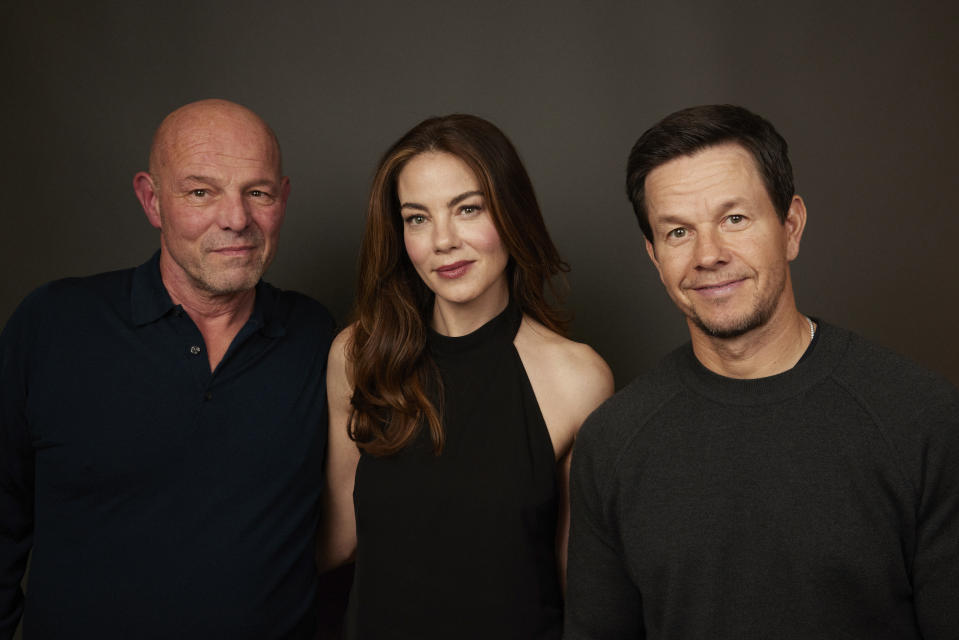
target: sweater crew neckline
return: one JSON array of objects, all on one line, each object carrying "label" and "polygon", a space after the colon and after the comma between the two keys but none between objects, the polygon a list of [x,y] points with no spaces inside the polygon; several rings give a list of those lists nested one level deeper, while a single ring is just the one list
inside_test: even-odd
[{"label": "sweater crew neckline", "polygon": [[849,343],[849,332],[815,319],[818,326],[816,338],[809,351],[791,369],[772,376],[750,379],[742,379],[723,376],[708,369],[696,358],[690,342],[681,347],[690,366],[679,368],[683,383],[697,393],[718,402],[739,405],[756,405],[774,403],[796,396],[818,384],[830,375],[840,363]]}]

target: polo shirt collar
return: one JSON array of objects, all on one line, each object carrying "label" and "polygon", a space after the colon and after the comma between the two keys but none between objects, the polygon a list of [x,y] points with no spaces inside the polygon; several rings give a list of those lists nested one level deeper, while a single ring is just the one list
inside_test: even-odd
[{"label": "polo shirt collar", "polygon": [[259,330],[264,335],[271,338],[277,338],[285,335],[286,331],[285,317],[280,312],[280,291],[261,279],[257,284],[253,310],[249,322],[254,330]]},{"label": "polo shirt collar", "polygon": [[133,274],[131,296],[131,307],[133,323],[137,326],[142,326],[150,323],[158,319],[167,313],[175,306],[172,301],[162,282],[159,265],[160,250],[157,250],[149,260],[135,269]]},{"label": "polo shirt collar", "polygon": [[[162,281],[159,265],[160,252],[158,249],[148,261],[135,268],[132,279],[131,302],[132,319],[136,326],[141,326],[154,322],[171,311],[175,306]],[[259,330],[268,337],[280,337],[286,333],[286,324],[278,309],[279,291],[261,279],[257,284],[253,311],[248,322],[252,330]]]}]

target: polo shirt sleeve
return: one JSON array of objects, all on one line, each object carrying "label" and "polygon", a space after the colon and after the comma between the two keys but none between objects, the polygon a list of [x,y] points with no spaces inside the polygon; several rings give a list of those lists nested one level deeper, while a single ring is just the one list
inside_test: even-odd
[{"label": "polo shirt sleeve", "polygon": [[32,543],[33,530],[34,458],[26,421],[27,369],[26,355],[34,341],[28,299],[13,315],[0,336],[0,639],[7,640],[13,636],[23,610],[23,594],[21,584]]},{"label": "polo shirt sleeve", "polygon": [[602,408],[587,419],[574,446],[571,473],[571,526],[568,558],[564,634],[565,640],[645,638],[640,591],[628,574],[620,536],[614,520],[610,488],[615,474],[615,446],[611,446],[609,430],[605,428],[606,414]]}]

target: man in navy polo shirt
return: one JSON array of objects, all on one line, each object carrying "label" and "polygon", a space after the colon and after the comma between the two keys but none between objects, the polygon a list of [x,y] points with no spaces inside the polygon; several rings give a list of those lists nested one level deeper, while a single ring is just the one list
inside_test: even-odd
[{"label": "man in navy polo shirt", "polygon": [[[160,251],[138,268],[49,283],[28,296],[12,316],[0,339],[0,638],[10,638],[22,614],[26,638],[311,638],[315,625],[313,606],[316,584],[313,555],[326,435],[325,362],[334,326],[327,310],[307,296],[274,288],[260,279],[274,257],[291,184],[282,174],[279,145],[269,126],[249,109],[224,100],[203,100],[177,109],[163,121],[154,136],[149,169],[134,176],[134,188],[150,223],[160,231]],[[29,551],[33,551],[26,599],[20,587]]]}]

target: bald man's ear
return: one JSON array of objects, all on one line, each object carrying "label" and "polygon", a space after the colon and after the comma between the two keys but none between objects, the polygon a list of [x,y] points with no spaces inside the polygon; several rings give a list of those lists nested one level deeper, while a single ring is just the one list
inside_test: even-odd
[{"label": "bald man's ear", "polygon": [[133,177],[133,188],[151,225],[158,229],[161,228],[161,222],[159,210],[159,190],[152,177],[149,173],[140,171]]},{"label": "bald man's ear", "polygon": [[284,176],[282,179],[281,190],[281,196],[282,202],[285,207],[288,200],[291,188],[290,180],[288,176]]}]

